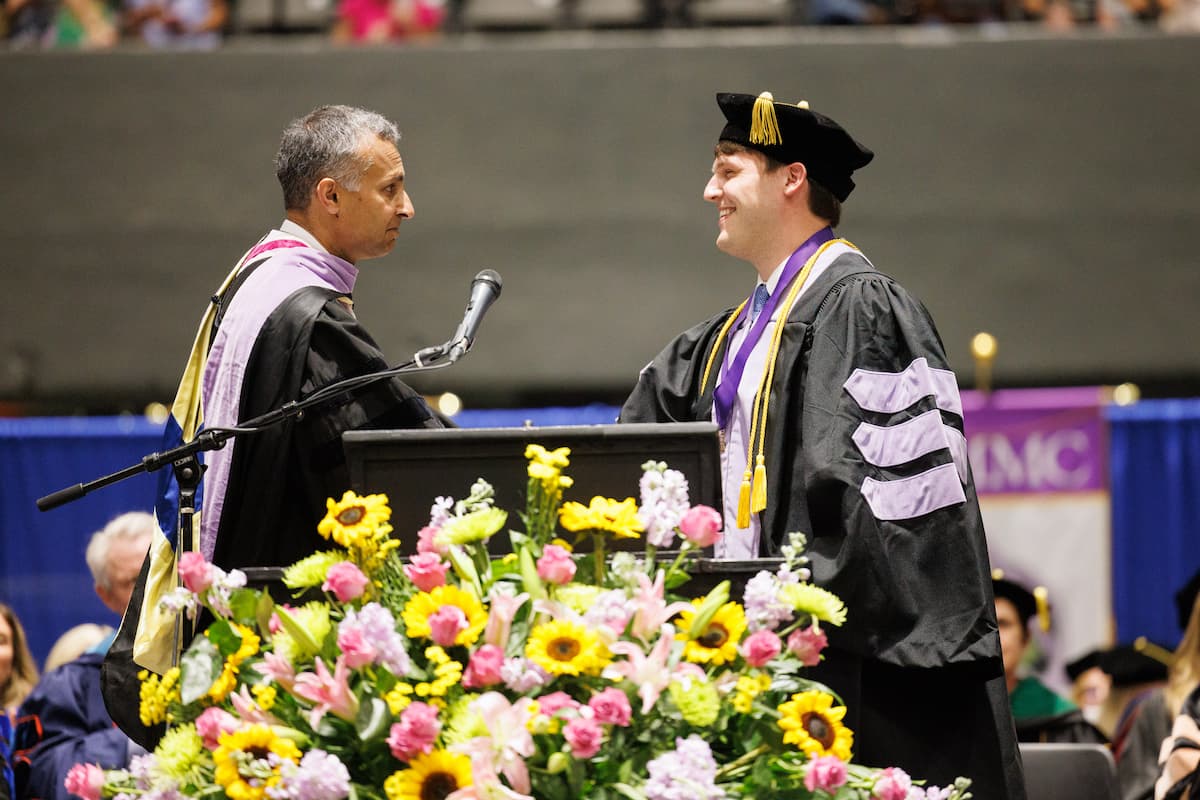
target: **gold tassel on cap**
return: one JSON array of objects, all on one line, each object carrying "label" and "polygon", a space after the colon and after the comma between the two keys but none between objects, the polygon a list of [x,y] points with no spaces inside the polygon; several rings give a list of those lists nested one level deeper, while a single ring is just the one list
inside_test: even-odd
[{"label": "gold tassel on cap", "polygon": [[1138,652],[1169,667],[1173,662],[1175,657],[1173,652],[1169,651],[1150,641],[1146,637],[1142,636],[1137,638],[1133,644],[1134,649]]},{"label": "gold tassel on cap", "polygon": [[1038,586],[1033,589],[1033,594],[1036,604],[1039,625],[1043,633],[1049,633],[1051,626],[1050,612],[1048,600],[1048,590],[1043,586]]},{"label": "gold tassel on cap", "polygon": [[762,92],[755,101],[752,112],[750,139],[751,144],[768,145],[777,145],[783,143],[774,106],[773,97],[770,92]]}]

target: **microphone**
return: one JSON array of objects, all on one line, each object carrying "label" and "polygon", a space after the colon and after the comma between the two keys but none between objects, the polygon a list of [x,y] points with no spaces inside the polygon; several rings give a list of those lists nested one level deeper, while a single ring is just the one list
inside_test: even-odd
[{"label": "microphone", "polygon": [[477,274],[472,282],[471,293],[462,321],[449,342],[448,360],[453,363],[463,356],[472,346],[484,315],[492,303],[499,297],[502,287],[501,275],[490,269],[484,269]]}]

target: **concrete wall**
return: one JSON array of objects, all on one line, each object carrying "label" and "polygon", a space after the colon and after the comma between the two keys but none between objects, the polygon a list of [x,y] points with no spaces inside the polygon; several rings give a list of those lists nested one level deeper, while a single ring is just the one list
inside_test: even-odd
[{"label": "concrete wall", "polygon": [[459,320],[472,276],[484,266],[500,271],[506,283],[473,352],[455,368],[417,382],[426,391],[454,389],[472,405],[623,393],[641,367],[674,333],[750,292],[751,268],[715,251],[716,211],[700,199],[720,122],[714,92],[771,90],[781,99],[809,99],[878,153],[860,177],[839,231],[927,302],[965,384],[973,377],[967,342],[977,330],[990,330],[1000,341],[997,381],[1012,384],[1135,380],[1200,382],[1200,339],[1192,330],[1200,283],[1194,245],[1199,215],[1200,39],[1148,36],[1045,39],[900,31],[873,35],[792,30],[745,33],[704,31],[539,40],[455,40],[436,47],[365,50],[233,46],[214,54],[0,54],[0,287],[7,306],[0,334],[0,399],[102,395],[137,400],[171,395],[205,301],[235,259],[283,213],[270,163],[285,122],[322,102],[362,103],[398,120],[416,213],[391,257],[362,263],[357,309],[393,360],[448,337]]}]

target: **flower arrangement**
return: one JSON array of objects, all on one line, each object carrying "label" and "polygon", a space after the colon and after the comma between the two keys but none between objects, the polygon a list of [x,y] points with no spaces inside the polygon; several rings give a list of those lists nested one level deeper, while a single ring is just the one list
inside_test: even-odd
[{"label": "flower arrangement", "polygon": [[[716,800],[720,798],[846,798],[966,800],[969,781],[924,789],[898,768],[875,769],[851,763],[854,735],[842,722],[846,710],[826,688],[803,677],[803,669],[819,662],[826,639],[822,626],[842,625],[847,612],[839,598],[809,582],[803,536],[794,534],[779,569],[750,579],[741,603],[731,600],[727,581],[696,599],[677,597],[696,555],[721,535],[721,516],[711,508],[689,505],[686,479],[660,462],[643,465],[639,503],[597,497],[588,505],[563,501],[570,452],[529,446],[527,503],[517,525],[493,503],[491,486],[480,479],[462,501],[438,498],[412,558],[399,556],[385,496],[347,494],[330,502],[318,532],[334,545],[285,569],[284,582],[299,598],[292,604],[276,604],[266,592],[248,588],[240,571],[224,572],[193,552],[179,558],[180,588],[164,603],[193,614],[204,605],[215,619],[165,675],[142,674],[140,714],[145,724],[169,723],[154,752],[136,758],[126,771],[76,764],[67,779],[67,790],[88,800],[175,800],[223,796],[233,800]],[[498,559],[488,554],[487,541],[507,528],[512,552]],[[610,552],[614,539],[645,539],[645,553]]]}]

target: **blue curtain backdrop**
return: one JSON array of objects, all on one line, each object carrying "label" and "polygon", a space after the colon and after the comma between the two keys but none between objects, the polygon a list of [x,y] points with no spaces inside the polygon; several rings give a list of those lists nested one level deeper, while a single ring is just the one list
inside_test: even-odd
[{"label": "blue curtain backdrop", "polygon": [[1173,596],[1200,567],[1200,399],[1146,401],[1126,407],[1114,406],[1107,409],[1111,439],[1111,489],[1113,524],[1113,595],[1120,642],[1129,642],[1140,635],[1173,648],[1182,636]]},{"label": "blue curtain backdrop", "polygon": [[[58,635],[75,624],[88,621],[116,624],[116,619],[95,597],[83,555],[90,535],[117,514],[136,509],[151,509],[155,478],[143,474],[92,493],[78,501],[45,513],[37,511],[35,499],[64,487],[94,479],[139,462],[144,455],[159,449],[160,427],[135,418],[70,418],[62,419],[0,419],[0,600],[14,605],[27,630],[34,654],[41,661]],[[1171,648],[1180,638],[1173,595],[1200,567],[1200,400],[1151,401],[1106,410],[1110,422],[1114,608],[1118,640],[1126,643],[1142,635]],[[508,427],[606,423],[615,420],[616,407],[598,405],[579,408],[561,408],[465,411],[456,420],[465,427]]]},{"label": "blue curtain backdrop", "polygon": [[[112,418],[44,418],[0,419],[0,601],[12,605],[26,630],[32,652],[40,664],[59,635],[83,621],[117,625],[120,620],[97,599],[83,554],[91,535],[118,514],[133,510],[153,511],[156,476],[142,474],[92,492],[81,499],[44,513],[37,509],[35,500],[65,487],[89,482],[141,462],[142,457],[160,449],[162,426],[134,417]],[[464,411],[454,419],[462,427],[516,427],[614,423],[619,409],[605,404],[582,407]]]}]

